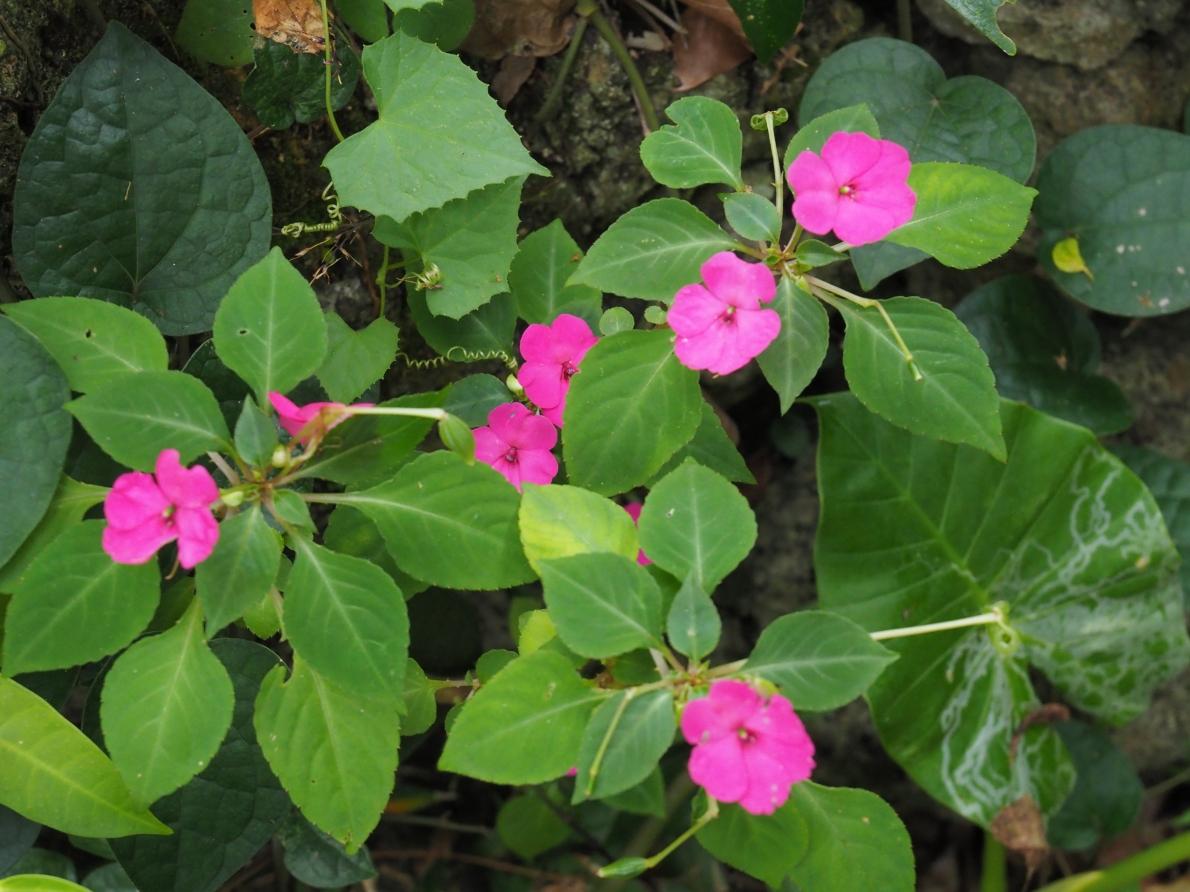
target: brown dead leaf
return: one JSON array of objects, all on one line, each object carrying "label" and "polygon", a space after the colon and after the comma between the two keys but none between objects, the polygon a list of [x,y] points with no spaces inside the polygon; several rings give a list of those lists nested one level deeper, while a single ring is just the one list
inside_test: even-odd
[{"label": "brown dead leaf", "polygon": [[290,46],[295,52],[310,53],[324,53],[326,36],[323,26],[321,6],[318,0],[252,0],[257,34],[268,39]]},{"label": "brown dead leaf", "polygon": [[1049,703],[1041,706],[1024,717],[1015,731],[1010,746],[1010,762],[1015,760],[1020,740],[1028,729],[1036,725],[1070,720],[1071,716],[1069,709],[1064,705],[1056,703]]},{"label": "brown dead leaf", "polygon": [[1030,873],[1034,872],[1044,861],[1049,852],[1043,817],[1037,804],[1027,793],[1017,800],[1001,809],[991,823],[990,831],[1006,848],[1023,856]]},{"label": "brown dead leaf", "polygon": [[492,78],[490,86],[501,107],[506,108],[530,76],[536,66],[537,56],[522,56],[512,55],[504,58],[496,75]]},{"label": "brown dead leaf", "polygon": [[739,18],[727,0],[682,0],[686,5],[698,11],[732,30],[737,36],[746,41],[746,36]]},{"label": "brown dead leaf", "polygon": [[491,59],[500,59],[510,55],[543,57],[555,54],[565,48],[573,33],[576,20],[571,14],[576,0],[475,0],[475,22],[468,35],[460,46],[461,50]]},{"label": "brown dead leaf", "polygon": [[675,91],[680,92],[692,89],[720,74],[733,69],[750,57],[752,52],[748,44],[730,28],[691,6],[683,11],[682,22],[686,33],[677,35],[673,39],[675,74],[681,82]]}]

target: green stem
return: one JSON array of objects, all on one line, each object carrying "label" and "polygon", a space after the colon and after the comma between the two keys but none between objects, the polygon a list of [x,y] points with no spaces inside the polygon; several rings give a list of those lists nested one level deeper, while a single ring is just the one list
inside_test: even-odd
[{"label": "green stem", "polygon": [[1123,860],[1102,871],[1094,871],[1075,875],[1043,888],[1040,892],[1116,892],[1138,882],[1143,879],[1190,858],[1190,831],[1174,837]]},{"label": "green stem", "polygon": [[[642,857],[647,853],[679,807],[695,793],[696,786],[684,769],[668,785],[665,797],[665,817],[650,817],[643,821],[624,850],[622,857]],[[596,885],[597,892],[618,892],[629,883],[629,879],[617,878],[603,881]]]},{"label": "green stem", "polygon": [[627,707],[636,693],[636,688],[628,688],[616,710],[589,769],[585,792],[588,798],[592,795],[602,760],[609,746],[612,737]]},{"label": "green stem", "polygon": [[580,16],[576,25],[575,30],[562,61],[561,67],[547,95],[545,103],[534,118],[540,122],[550,115],[561,101],[564,86],[577,57],[588,22],[587,18]]},{"label": "green stem", "polygon": [[384,318],[386,314],[387,282],[387,274],[389,269],[390,251],[390,247],[385,244],[383,248],[382,263],[376,281],[379,290],[380,300],[378,318]]},{"label": "green stem", "polygon": [[764,116],[771,150],[774,170],[775,204],[779,217],[783,216],[783,191],[784,179],[781,173],[781,165],[775,135],[774,112],[766,112]]},{"label": "green stem", "polygon": [[332,76],[333,72],[332,47],[332,36],[329,25],[329,18],[327,6],[327,0],[321,0],[321,8],[325,42],[325,99],[326,109],[331,126],[339,142],[343,142],[345,139],[337,123],[332,106]]},{"label": "green stem", "polygon": [[1003,624],[1004,620],[1002,613],[994,611],[989,613],[961,619],[874,632],[870,636],[873,640],[878,641],[907,637],[980,625]]},{"label": "green stem", "polygon": [[900,39],[907,42],[912,43],[913,39],[911,11],[911,7],[910,0],[897,0],[898,31]]},{"label": "green stem", "polygon": [[580,3],[577,10],[580,15],[586,15],[609,45],[626,73],[638,101],[647,126],[652,133],[659,130],[660,124],[645,83],[628,50],[597,5],[593,2],[589,4]]},{"label": "green stem", "polygon": [[1008,892],[1007,877],[1007,867],[1004,846],[989,832],[985,831],[985,839],[980,892]]},{"label": "green stem", "polygon": [[650,869],[661,862],[669,855],[711,821],[719,816],[718,802],[709,796],[707,798],[708,806],[706,812],[684,832],[660,852],[646,860]]},{"label": "green stem", "polygon": [[352,407],[349,415],[358,415],[399,416],[425,418],[440,421],[446,417],[447,413],[443,409],[423,408],[375,407]]},{"label": "green stem", "polygon": [[919,382],[924,379],[912,353],[907,346],[895,325],[889,316],[881,301],[861,297],[829,283],[811,276],[806,276],[805,281],[815,289],[816,296],[838,309],[840,305],[824,291],[841,297],[863,308],[875,308],[882,316],[910,368],[915,381]]}]

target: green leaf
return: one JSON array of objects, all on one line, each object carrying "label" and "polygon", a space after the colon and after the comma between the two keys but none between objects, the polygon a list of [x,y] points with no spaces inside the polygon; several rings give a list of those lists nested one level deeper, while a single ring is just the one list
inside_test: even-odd
[{"label": "green leaf", "polygon": [[475,677],[481,684],[485,684],[503,668],[518,657],[515,652],[501,649],[489,650],[479,657],[476,663]]},{"label": "green leaf", "polygon": [[345,690],[378,699],[399,699],[403,690],[405,665],[408,657],[409,625],[403,596],[391,578],[377,566],[365,560],[338,553],[300,539],[293,542],[297,556],[287,584],[284,616],[286,633],[295,651],[322,677]]},{"label": "green leaf", "polygon": [[[112,22],[103,38],[58,89],[23,152],[13,199],[13,252],[23,280],[35,296],[70,295],[106,299],[147,316],[164,334],[181,335],[209,330],[220,301],[238,276],[266,253],[271,235],[271,201],[268,183],[254,151],[240,127],[219,102],[182,71],[118,22]],[[91,184],[80,192],[80,177]]]},{"label": "green leaf", "polygon": [[605,803],[613,808],[634,814],[647,815],[664,818],[666,814],[664,798],[665,789],[663,777],[658,766],[654,767],[644,781],[629,789],[605,798]]},{"label": "green leaf", "polygon": [[827,139],[836,132],[862,132],[878,139],[881,135],[879,125],[865,102],[856,105],[827,112],[801,124],[799,129],[786,148],[783,164],[786,171],[801,152],[806,151],[820,153]]},{"label": "green leaf", "polygon": [[163,633],[137,642],[115,661],[105,680],[100,714],[105,743],[136,802],[150,803],[180,787],[205,768],[217,751],[231,721],[235,701],[233,688],[227,673],[204,640],[201,608],[195,601],[175,627]]},{"label": "green leaf", "polygon": [[215,344],[213,339],[207,339],[195,350],[183,368],[183,372],[197,378],[205,384],[214,394],[229,427],[235,424],[242,410],[243,399],[251,394],[251,389],[233,372],[224,365],[215,352]]},{"label": "green leaf", "polygon": [[871,638],[863,628],[842,616],[820,611],[803,611],[779,617],[765,628],[742,671],[775,683],[799,710],[824,711],[841,707],[863,694],[897,656]]},{"label": "green leaf", "polygon": [[178,45],[203,61],[225,66],[245,65],[252,61],[255,33],[253,7],[242,0],[188,0],[175,35]]},{"label": "green leaf", "polygon": [[559,635],[570,648],[582,656],[600,658],[615,656],[640,647],[661,647],[662,621],[660,591],[650,575],[632,558],[610,553],[588,553],[538,561],[547,608]]},{"label": "green leaf", "polygon": [[808,268],[824,266],[847,258],[848,255],[835,249],[823,242],[815,239],[808,239],[800,242],[795,252],[796,257],[799,263]]},{"label": "green leaf", "polygon": [[268,255],[236,280],[215,317],[213,335],[219,357],[225,365],[254,388],[259,405],[267,406],[269,392],[287,393],[319,369],[327,350],[327,330],[317,298],[305,279],[286,259],[279,248],[274,248]]},{"label": "green leaf", "polygon": [[1002,397],[1023,401],[1044,412],[1088,428],[1101,435],[1119,432],[1131,426],[1134,419],[1126,397],[1113,381],[1095,374],[1102,358],[1099,334],[1090,319],[1047,283],[1036,277],[1018,275],[999,278],[971,292],[955,309],[955,313],[977,340],[988,358],[996,380],[996,388]]},{"label": "green leaf", "polygon": [[734,482],[749,483],[756,482],[739,452],[728,436],[719,417],[711,406],[704,401],[699,425],[693,438],[678,450],[645,484],[649,488],[679,466],[688,458],[692,458],[705,467]]},{"label": "green leaf", "polygon": [[496,819],[496,830],[501,842],[523,859],[529,860],[567,841],[571,834],[571,829],[543,800],[541,796],[531,793],[510,798],[501,806]]},{"label": "green leaf", "polygon": [[510,264],[517,251],[516,237],[521,190],[526,178],[522,174],[477,190],[437,208],[413,215],[402,222],[386,217],[378,217],[373,233],[379,241],[419,259],[423,267],[434,264],[441,273],[440,283],[424,294],[430,313],[458,319],[484,305],[494,295],[507,292]]},{"label": "green leaf", "polygon": [[414,736],[428,731],[435,723],[437,716],[437,708],[435,693],[439,685],[429,679],[415,660],[409,659],[406,665],[402,698],[405,711],[405,715],[401,723],[401,736]]},{"label": "green leaf", "polygon": [[781,225],[781,215],[773,202],[756,193],[737,192],[724,194],[723,198],[725,215],[728,223],[735,232],[744,238],[759,241],[770,241],[775,242],[780,239]]},{"label": "green leaf", "polygon": [[917,248],[929,254],[948,267],[967,269],[984,264],[1008,251],[1021,235],[1028,220],[1031,203],[1037,192],[988,169],[971,165],[928,162],[913,165],[908,182],[918,197],[913,219],[885,236],[887,241],[906,247]]},{"label": "green leaf", "polygon": [[260,469],[267,467],[278,444],[277,425],[273,418],[259,409],[250,397],[246,397],[235,427],[235,446],[241,458],[251,466]]},{"label": "green leaf", "polygon": [[526,557],[535,571],[540,572],[540,561],[596,552],[612,553],[635,559],[639,549],[635,525],[626,511],[613,502],[581,488],[572,486],[524,484],[519,513],[520,536]]},{"label": "green leaf", "polygon": [[744,185],[740,172],[742,153],[742,134],[737,114],[726,104],[704,96],[690,96],[678,100],[667,107],[665,113],[676,125],[665,125],[645,138],[640,147],[641,160],[652,177],[661,184],[674,188],[691,188],[710,183],[720,183],[742,190]]},{"label": "green leaf", "polygon": [[547,226],[530,233],[520,243],[509,272],[509,287],[516,302],[518,315],[529,323],[550,324],[561,312],[577,316],[591,322],[593,316],[597,320],[601,311],[602,293],[591,286],[570,284],[569,280],[578,267],[584,254],[567,232],[561,220],[557,219]]},{"label": "green leaf", "polygon": [[358,508],[375,521],[399,567],[416,578],[448,588],[494,590],[526,582],[534,577],[521,548],[517,518],[520,494],[502,477],[485,464],[468,465],[451,452],[441,451],[422,456],[404,468],[389,482],[365,491],[341,494],[336,501]]},{"label": "green leaf", "polygon": [[718,643],[721,631],[721,622],[718,612],[709,596],[699,585],[691,573],[682,585],[670,606],[667,618],[667,634],[674,649],[694,661],[699,661],[712,652]]},{"label": "green leaf", "polygon": [[[293,51],[288,45],[270,39],[254,50],[254,67],[243,84],[242,95],[244,101],[255,113],[260,122],[275,131],[284,130],[297,121],[303,123],[318,121],[326,114],[326,67],[323,55]],[[351,99],[359,79],[360,65],[358,58],[345,40],[337,40],[331,75],[331,106],[336,111],[344,107]]]},{"label": "green leaf", "polygon": [[103,501],[108,491],[106,488],[77,482],[63,474],[49,506],[37,525],[7,562],[0,567],[0,592],[12,592],[20,577],[39,554],[63,533],[80,522],[89,509]]},{"label": "green leaf", "polygon": [[118,863],[108,863],[96,868],[88,873],[83,882],[83,887],[91,892],[137,892],[136,887],[125,871]]},{"label": "green leaf", "polygon": [[791,869],[791,876],[800,888],[824,892],[853,892],[859,888],[869,892],[913,892],[915,885],[914,857],[909,836],[894,810],[877,795],[865,790],[826,787],[807,781],[792,786],[790,802],[810,831],[806,853]]},{"label": "green leaf", "polygon": [[996,11],[1007,0],[947,0],[945,1],[971,24],[1007,54],[1011,56],[1016,54],[1016,44],[1002,32],[996,20]]},{"label": "green leaf", "polygon": [[384,570],[397,585],[406,601],[428,587],[428,583],[415,579],[399,569],[386,547],[382,536],[375,522],[362,512],[348,505],[340,505],[333,511],[323,534],[323,544],[334,551],[369,561]]},{"label": "green leaf", "polygon": [[339,0],[335,5],[335,10],[345,24],[349,27],[365,42],[372,43],[383,39],[391,33],[388,20],[388,14],[383,0]]},{"label": "green leaf", "polygon": [[629,211],[619,218],[599,237],[568,282],[573,285],[583,284],[626,297],[634,297],[670,303],[681,287],[699,281],[701,265],[715,253],[734,250],[739,245],[709,218],[688,202],[669,197],[648,202]]},{"label": "green leaf", "polygon": [[1190,555],[1190,466],[1154,451],[1125,444],[1114,444],[1111,449],[1131,471],[1137,475],[1149,490],[1161,511],[1170,536],[1183,558],[1180,570],[1184,597],[1190,605],[1190,561],[1185,560],[1185,556]]},{"label": "green leaf", "polygon": [[1102,839],[1111,839],[1128,830],[1137,818],[1142,804],[1144,787],[1127,755],[1121,751],[1106,733],[1092,725],[1077,721],[1063,721],[1053,725],[1070,754],[1078,774],[1078,780],[1057,814],[1048,822],[1046,835],[1052,845],[1066,850],[1083,851],[1091,849]]},{"label": "green leaf", "polygon": [[635,325],[635,320],[632,314],[624,308],[616,306],[608,309],[602,313],[599,322],[599,330],[602,335],[609,336],[619,332],[632,330]]},{"label": "green leaf", "polygon": [[913,297],[898,297],[880,301],[912,355],[922,379],[917,381],[885,319],[876,306],[861,308],[843,300],[835,303],[847,322],[843,359],[848,381],[857,397],[870,409],[895,424],[919,434],[974,446],[1003,460],[1004,444],[994,378],[978,343],[949,310],[931,301]]},{"label": "green leaf", "polygon": [[472,0],[439,0],[435,2],[422,2],[418,0],[385,0],[394,11],[393,20],[394,28],[398,28],[426,42],[435,44],[443,51],[450,52],[456,49],[466,37],[474,24],[475,10]]},{"label": "green leaf", "polygon": [[6,769],[0,773],[0,801],[30,819],[66,833],[92,837],[114,837],[148,833],[168,833],[168,829],[142,806],[135,804],[114,765],[95,744],[51,706],[9,678],[0,678],[0,748]]},{"label": "green leaf", "polygon": [[0,892],[88,892],[85,888],[65,879],[41,874],[23,874],[0,879]]},{"label": "green leaf", "polygon": [[930,256],[928,254],[915,248],[907,248],[890,242],[882,241],[855,247],[849,253],[863,290],[870,291],[886,278],[894,273],[910,267]]},{"label": "green leaf", "polygon": [[283,488],[274,490],[272,494],[272,500],[271,511],[277,520],[289,525],[285,530],[291,534],[296,533],[299,537],[310,538],[316,533],[316,526],[310,514],[309,506],[294,489]]},{"label": "green leaf", "polygon": [[4,313],[32,333],[51,354],[66,374],[71,390],[83,393],[112,379],[134,371],[165,371],[169,365],[165,342],[153,324],[143,317],[122,308],[99,300],[67,297],[52,297],[4,305]]},{"label": "green leaf", "polygon": [[442,408],[449,413],[460,418],[472,428],[486,425],[489,414],[496,407],[510,401],[510,393],[506,385],[494,376],[487,374],[477,374],[466,377],[452,384]]},{"label": "green leaf", "polygon": [[14,589],[5,620],[3,667],[6,675],[64,668],[95,661],[128,646],[152,619],[159,597],[159,572],[155,562],[138,565],[117,564],[102,550],[103,521],[87,521],[70,528],[46,547],[23,573]]},{"label": "green leaf", "polygon": [[869,631],[976,616],[1002,600],[1022,644],[999,651],[984,628],[976,627],[886,642],[901,658],[888,666],[866,694],[883,744],[918,783],[939,800],[985,827],[1002,807],[1028,792],[1047,817],[1053,815],[1074,782],[1074,769],[1061,742],[1049,725],[1027,729],[1012,759],[1011,741],[1022,720],[1040,705],[1029,678],[1030,665],[1045,675],[1069,705],[1116,724],[1143,713],[1153,688],[1181,670],[1190,659],[1173,547],[1156,504],[1141,483],[1088,432],[1015,403],[1002,402],[1007,463],[974,449],[912,435],[867,412],[854,397],[836,394],[812,401],[820,416],[819,481],[822,508],[814,556],[821,607],[851,618]]},{"label": "green leaf", "polygon": [[501,784],[537,784],[560,777],[576,764],[583,732],[594,709],[607,695],[585,683],[561,654],[548,649],[539,649],[510,663],[467,701],[452,726],[438,768]]},{"label": "green leaf", "polygon": [[691,440],[700,423],[703,402],[696,372],[682,365],[672,351],[672,331],[626,331],[600,340],[585,355],[580,373],[572,379],[564,415],[563,441],[566,466],[571,482],[604,495],[620,493],[646,482],[680,447]]},{"label": "green leaf", "polygon": [[738,489],[723,478],[689,458],[680,467],[655,485],[645,502],[638,522],[641,547],[653,562],[679,579],[693,578],[704,591],[712,591],[748,554],[756,540],[757,528],[753,513]]},{"label": "green leaf", "polygon": [[[720,815],[697,832],[696,839],[714,857],[765,882],[772,887],[780,888],[784,877],[806,854],[809,841],[809,829],[792,798],[770,815],[752,815],[734,803],[719,803]],[[705,810],[705,794],[699,793],[694,810],[700,814]]]},{"label": "green leaf", "polygon": [[282,666],[270,672],[263,681],[256,706],[255,725],[257,737],[270,766],[306,818],[346,846],[348,855],[356,853],[378,823],[392,789],[398,760],[399,720],[395,700],[372,700],[344,691],[322,678],[297,655],[289,681]]},{"label": "green leaf", "polygon": [[783,276],[778,285],[776,296],[770,306],[781,318],[781,327],[777,336],[758,357],[758,363],[765,377],[779,394],[782,415],[787,411],[793,402],[810,383],[824,360],[829,343],[829,322],[825,310],[817,299],[796,286],[789,278]]},{"label": "green leaf", "polygon": [[363,49],[364,75],[376,98],[379,120],[332,149],[325,159],[342,203],[401,221],[415,213],[443,205],[474,190],[524,174],[549,175],[548,171],[532,160],[517,135],[474,72],[459,59],[401,31]]},{"label": "green leaf", "polygon": [[359,331],[352,330],[335,312],[328,312],[325,316],[327,335],[327,351],[324,361],[316,373],[320,383],[333,401],[348,403],[360,396],[370,385],[382,378],[394,361],[398,347],[399,333],[397,327],[386,318],[378,318]]},{"label": "green leaf", "polygon": [[209,389],[197,378],[178,371],[152,371],[134,373],[111,381],[66,404],[65,408],[75,416],[98,445],[115,460],[136,470],[152,471],[162,449],[171,448],[179,452],[182,465],[208,451],[221,451],[228,447],[231,437],[219,406]]},{"label": "green leaf", "polygon": [[792,39],[803,14],[804,0],[730,0],[731,6],[740,20],[743,30],[761,63],[768,64],[776,53]]},{"label": "green leaf", "polygon": [[293,808],[291,801],[270,769],[257,742],[253,721],[254,705],[264,676],[279,664],[279,658],[267,648],[248,641],[224,638],[212,641],[209,647],[231,678],[235,699],[232,723],[217,753],[200,773],[186,785],[154,803],[153,810],[174,833],[167,837],[139,835],[111,841],[113,854],[141,892],[214,892],[259,851]]},{"label": "green leaf", "polygon": [[277,836],[285,849],[284,864],[294,877],[305,885],[320,888],[334,889],[375,878],[377,874],[368,849],[362,846],[352,855],[348,855],[343,845],[317,828],[302,816],[300,812],[294,811],[280,827]]},{"label": "green leaf", "polygon": [[37,839],[41,829],[40,825],[24,817],[6,806],[0,805],[0,873],[7,875],[13,865],[17,864]]},{"label": "green leaf", "polygon": [[420,336],[439,354],[457,362],[488,358],[503,353],[511,355],[516,323],[515,301],[509,293],[496,294],[482,306],[457,320],[447,316],[435,316],[430,311],[425,293],[415,290],[407,293],[406,301]]},{"label": "green leaf", "polygon": [[[1182,209],[1190,198],[1190,136],[1156,128],[1133,126],[1109,126],[1087,129],[1060,143],[1047,157],[1037,178],[1036,220],[1043,233],[1037,256],[1048,274],[1065,292],[1092,308],[1123,316],[1149,316],[1177,312],[1190,306],[1190,234]],[[1053,245],[1073,235],[1089,273],[1061,271],[1053,262]]]},{"label": "green leaf", "polygon": [[[365,485],[388,479],[403,465],[434,424],[432,419],[396,416],[358,416],[336,427],[324,442],[317,455],[299,471],[296,478],[317,477],[346,485]],[[444,391],[409,395],[380,403],[382,407],[440,408],[445,400]]]},{"label": "green leaf", "polygon": [[281,538],[269,525],[259,505],[254,505],[221,522],[219,528],[219,538],[210,556],[196,567],[195,576],[197,595],[206,619],[207,634],[211,636],[255,606],[268,594],[280,566]]},{"label": "green leaf", "polygon": [[43,880],[63,879],[72,883],[77,880],[77,870],[71,858],[61,852],[35,846],[29,850],[12,869],[11,873],[15,875],[31,875]]},{"label": "green leaf", "polygon": [[10,559],[37,525],[54,497],[71,439],[71,420],[61,408],[70,395],[67,380],[50,355],[29,333],[8,318],[0,317],[0,431],[0,464],[19,484],[6,495],[4,511],[0,515],[0,567]]},{"label": "green leaf", "polygon": [[[594,711],[584,732],[579,752],[574,787],[573,802],[577,804],[588,799],[601,799],[626,791],[644,781],[657,767],[658,761],[672,744],[676,730],[675,710],[672,692],[661,690],[634,695],[634,691],[624,691],[607,700]],[[595,776],[593,784],[590,775],[594,769]],[[601,759],[597,768],[594,763],[597,758]]]},{"label": "green leaf", "polygon": [[942,68],[928,52],[910,43],[889,38],[873,38],[852,43],[831,54],[815,73],[806,88],[798,116],[805,122],[837,109],[864,102],[879,124],[882,137],[906,147],[913,162],[957,162],[985,167],[1023,184],[1032,173],[1037,145],[1033,127],[1023,107],[1011,93],[994,82],[978,76],[963,76],[948,80]]}]

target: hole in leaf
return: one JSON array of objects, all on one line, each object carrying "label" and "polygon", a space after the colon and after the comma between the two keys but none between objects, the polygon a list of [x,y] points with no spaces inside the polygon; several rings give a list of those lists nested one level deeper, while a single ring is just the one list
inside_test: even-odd
[{"label": "hole in leaf", "polygon": [[85,338],[89,339],[93,337],[93,329],[87,328],[84,333]]},{"label": "hole in leaf", "polygon": [[246,335],[249,333],[247,329],[242,328],[238,330],[238,334],[242,335]]}]

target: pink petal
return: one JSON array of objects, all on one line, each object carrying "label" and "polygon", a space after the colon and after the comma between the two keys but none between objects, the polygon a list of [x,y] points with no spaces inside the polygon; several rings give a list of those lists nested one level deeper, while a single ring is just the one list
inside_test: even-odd
[{"label": "pink petal", "polygon": [[530,400],[543,409],[557,406],[562,400],[568,387],[569,379],[564,376],[562,365],[527,361],[518,370],[517,377]]},{"label": "pink petal", "polygon": [[732,727],[737,729],[743,726],[745,721],[761,709],[764,703],[763,698],[753,687],[742,681],[728,679],[716,681],[711,685],[707,699]]},{"label": "pink petal", "polygon": [[737,310],[734,324],[725,327],[724,347],[718,360],[706,367],[713,373],[723,375],[736,371],[764,351],[780,332],[780,317],[774,310]]},{"label": "pink petal", "polygon": [[840,196],[837,191],[831,192],[811,192],[799,193],[792,206],[792,213],[796,221],[808,232],[815,235],[824,235],[834,229],[840,204]]},{"label": "pink petal", "polygon": [[475,439],[475,456],[478,460],[494,467],[497,460],[503,460],[505,455],[511,450],[510,444],[500,439],[489,427],[485,426],[473,430],[473,435]]},{"label": "pink petal", "polygon": [[556,426],[548,419],[540,415],[526,414],[515,421],[515,430],[510,430],[509,442],[520,450],[551,450],[557,443],[558,435]]},{"label": "pink petal", "polygon": [[521,471],[519,462],[515,457],[513,461],[508,461],[503,455],[490,463],[494,470],[503,476],[519,491],[521,491]]},{"label": "pink petal", "polygon": [[190,569],[209,557],[219,537],[218,524],[207,507],[183,507],[177,509],[173,517],[178,537],[178,559],[183,568]]},{"label": "pink petal", "polygon": [[737,735],[728,735],[713,741],[695,746],[688,763],[688,769],[691,779],[697,784],[704,787],[709,795],[722,802],[735,802],[748,791],[748,771],[744,759],[742,742]]},{"label": "pink petal", "polygon": [[173,505],[181,507],[206,507],[219,500],[219,491],[207,469],[199,465],[186,470],[180,463],[178,450],[166,449],[160,453],[155,466],[155,476],[162,491]]},{"label": "pink petal", "polygon": [[721,252],[714,255],[703,264],[700,271],[706,286],[717,299],[738,308],[759,309],[759,302],[772,300],[776,293],[775,281],[771,271],[764,264],[746,262],[730,252]]},{"label": "pink petal", "polygon": [[839,186],[853,184],[856,178],[868,172],[882,157],[882,141],[861,132],[838,132],[831,135],[824,145],[821,154]]},{"label": "pink petal", "polygon": [[682,287],[676,294],[667,315],[667,322],[679,337],[691,337],[704,333],[723,316],[727,305],[701,285],[695,284]]},{"label": "pink petal", "polygon": [[722,330],[726,326],[718,325],[709,331],[688,337],[678,337],[675,342],[675,353],[682,364],[689,368],[697,370],[707,369],[718,364],[725,348],[725,336]]},{"label": "pink petal", "polygon": [[861,191],[884,183],[906,183],[912,168],[909,152],[902,146],[889,140],[878,140],[881,154],[871,168],[854,179],[855,186]]},{"label": "pink petal", "polygon": [[714,704],[707,697],[688,701],[682,710],[681,721],[681,730],[687,742],[693,745],[699,745],[735,733],[736,729],[730,722],[724,722]]},{"label": "pink petal", "polygon": [[858,246],[878,241],[896,228],[894,215],[886,210],[866,204],[862,199],[856,200],[845,198],[839,204],[839,210],[834,229],[836,236],[850,245]]},{"label": "pink petal", "polygon": [[563,427],[563,418],[566,399],[564,393],[561,401],[555,406],[542,409],[542,416],[546,418],[559,428]]},{"label": "pink petal", "polygon": [[551,483],[558,473],[558,462],[550,451],[543,449],[519,449],[517,455],[517,463],[520,469],[520,484],[525,482],[543,485]]},{"label": "pink petal", "polygon": [[809,150],[803,150],[795,159],[788,169],[786,178],[795,196],[799,198],[810,193],[838,194],[839,183],[821,156]]},{"label": "pink petal", "polygon": [[742,808],[752,814],[763,815],[771,814],[787,801],[792,783],[784,777],[782,765],[762,749],[754,745],[743,746],[743,761],[747,776],[747,791],[738,801]]},{"label": "pink petal", "polygon": [[292,417],[296,417],[299,407],[282,394],[278,392],[270,392],[268,396],[271,404],[277,412],[279,416],[283,417],[287,416]]},{"label": "pink petal", "polygon": [[561,364],[569,356],[556,356],[553,333],[551,327],[541,324],[530,324],[522,335],[519,346],[521,354],[527,363],[532,362],[550,364]]},{"label": "pink petal", "polygon": [[175,530],[159,515],[147,519],[140,524],[127,528],[117,528],[109,524],[103,531],[102,540],[102,548],[115,562],[123,564],[142,564],[150,560],[159,549],[176,537]]},{"label": "pink petal", "polygon": [[104,514],[111,528],[126,530],[136,529],[153,518],[162,519],[170,504],[150,474],[139,472],[131,472],[118,476],[104,502]]},{"label": "pink petal", "polygon": [[568,359],[573,362],[577,362],[577,357],[581,357],[598,339],[592,332],[588,324],[581,318],[568,314],[559,314],[551,326],[553,332],[555,347],[560,354],[564,350],[566,354],[563,360]]},{"label": "pink petal", "polygon": [[531,414],[528,408],[521,403],[513,402],[508,402],[495,407],[490,412],[488,418],[488,425],[496,436],[510,445],[520,445],[515,442],[520,429],[520,421]]},{"label": "pink petal", "polygon": [[635,523],[639,525],[639,519],[643,505],[640,503],[631,502],[633,503],[628,503],[623,506],[624,510],[628,513]]}]

